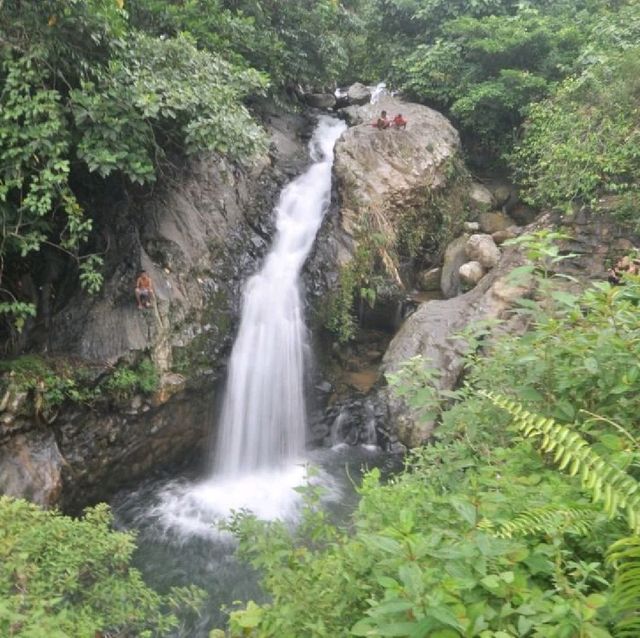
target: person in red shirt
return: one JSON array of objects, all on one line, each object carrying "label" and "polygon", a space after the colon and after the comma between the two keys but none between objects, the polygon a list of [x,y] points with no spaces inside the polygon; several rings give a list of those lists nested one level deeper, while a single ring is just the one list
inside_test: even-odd
[{"label": "person in red shirt", "polygon": [[402,115],[402,114],[399,113],[394,117],[393,122],[393,127],[398,129],[403,128],[401,129],[406,129],[407,121]]}]

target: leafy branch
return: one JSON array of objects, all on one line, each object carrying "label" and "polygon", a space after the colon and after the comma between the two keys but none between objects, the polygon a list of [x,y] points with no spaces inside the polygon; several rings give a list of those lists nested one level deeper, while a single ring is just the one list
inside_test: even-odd
[{"label": "leafy branch", "polygon": [[594,502],[603,501],[604,511],[613,519],[621,509],[626,512],[629,527],[636,533],[640,532],[640,483],[608,462],[594,451],[585,439],[569,427],[559,424],[553,419],[540,416],[523,409],[522,405],[490,392],[481,390],[480,395],[490,400],[493,404],[509,413],[513,420],[513,424],[525,438],[537,439],[540,450],[553,456],[553,461],[560,470],[568,470],[570,476],[580,475],[583,487],[590,491]]}]

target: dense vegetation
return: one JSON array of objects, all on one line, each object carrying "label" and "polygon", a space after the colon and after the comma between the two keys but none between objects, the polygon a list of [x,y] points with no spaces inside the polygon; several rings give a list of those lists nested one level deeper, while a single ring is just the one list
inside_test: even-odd
[{"label": "dense vegetation", "polygon": [[34,505],[0,496],[0,634],[5,637],[56,638],[86,638],[135,636],[141,638],[163,635],[180,626],[183,618],[196,609],[201,599],[199,591],[194,588],[173,589],[167,596],[161,596],[145,585],[139,572],[128,565],[135,546],[132,534],[111,531],[111,516],[107,506],[102,505],[89,510],[81,521],[42,510]]}]

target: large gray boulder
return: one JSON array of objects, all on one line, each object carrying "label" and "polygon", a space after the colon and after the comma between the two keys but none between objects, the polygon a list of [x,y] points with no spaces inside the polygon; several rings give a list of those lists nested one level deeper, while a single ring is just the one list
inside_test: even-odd
[{"label": "large gray boulder", "polygon": [[[466,345],[453,336],[477,321],[506,318],[516,301],[530,291],[530,284],[515,285],[509,278],[508,273],[522,262],[522,257],[513,249],[502,261],[500,266],[485,276],[473,290],[451,299],[429,301],[420,305],[417,311],[407,319],[391,342],[383,358],[382,371],[386,373],[398,371],[404,362],[420,354],[429,365],[437,369],[441,373],[436,386],[443,390],[454,389],[464,368]],[[415,447],[425,442],[433,432],[434,421],[420,421],[412,410],[388,387],[382,387],[378,395],[388,407],[388,420],[390,429],[406,447]]]},{"label": "large gray boulder", "polygon": [[[346,131],[336,145],[334,167],[340,204],[339,217],[333,235],[340,245],[336,259],[341,264],[348,262],[356,252],[363,234],[377,233],[383,237],[385,246],[395,248],[402,217],[409,210],[424,210],[425,230],[432,222],[434,232],[448,231],[439,220],[430,221],[426,203],[433,192],[443,193],[456,182],[450,169],[453,162],[459,157],[460,145],[458,133],[444,116],[425,106],[406,103],[384,94],[376,104],[350,108],[354,125]],[[379,130],[370,124],[383,109],[392,117],[401,112],[408,122],[405,130],[391,129]],[[392,280],[401,285],[394,249],[382,255],[386,270]],[[458,215],[453,213],[447,227],[458,228],[462,224],[464,212],[462,204]],[[468,192],[466,181],[463,189]]]},{"label": "large gray boulder", "polygon": [[465,248],[466,253],[469,260],[479,262],[484,268],[488,270],[495,267],[498,263],[500,259],[500,251],[496,245],[491,235],[483,234],[474,234],[469,237],[466,243]]}]

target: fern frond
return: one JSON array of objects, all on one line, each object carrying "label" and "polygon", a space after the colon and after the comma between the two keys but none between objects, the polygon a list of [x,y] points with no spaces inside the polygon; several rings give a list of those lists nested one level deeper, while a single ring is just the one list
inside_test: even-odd
[{"label": "fern frond", "polygon": [[640,483],[627,474],[600,457],[577,432],[548,418],[528,412],[520,404],[486,391],[480,391],[480,394],[510,414],[516,427],[525,438],[537,439],[539,448],[544,452],[553,455],[553,461],[560,469],[568,472],[571,476],[580,475],[583,487],[591,493],[594,502],[602,501],[605,511],[611,519],[622,510],[626,512],[629,526],[634,533],[640,533]]},{"label": "fern frond", "polygon": [[616,541],[608,550],[607,560],[615,569],[612,592],[612,606],[617,618],[615,635],[622,638],[637,638],[640,634],[640,536],[636,535]]},{"label": "fern frond", "polygon": [[594,509],[589,507],[575,508],[560,507],[551,505],[532,509],[521,512],[513,519],[498,526],[494,533],[497,537],[510,538],[514,536],[524,536],[555,531],[562,533],[570,533],[584,536],[590,531],[594,522]]}]

